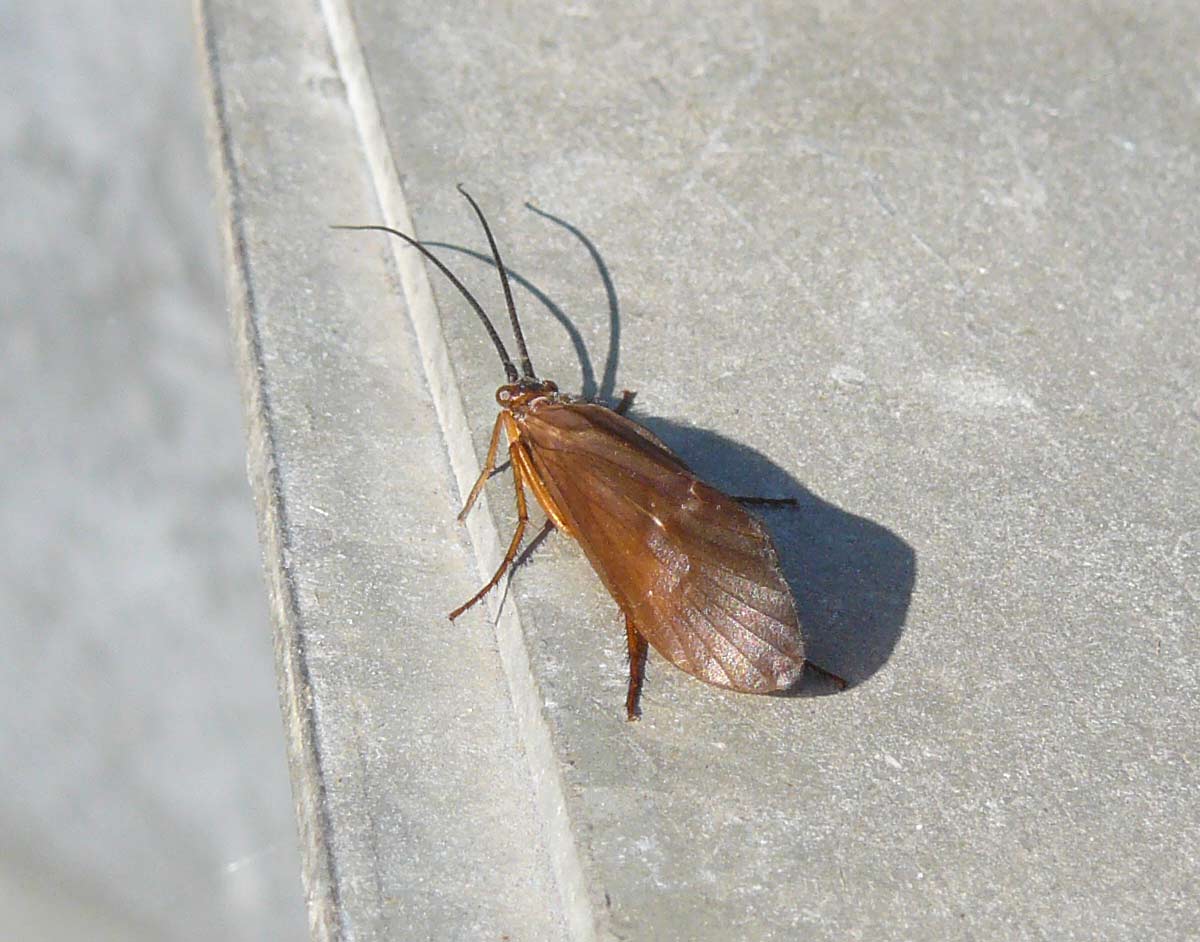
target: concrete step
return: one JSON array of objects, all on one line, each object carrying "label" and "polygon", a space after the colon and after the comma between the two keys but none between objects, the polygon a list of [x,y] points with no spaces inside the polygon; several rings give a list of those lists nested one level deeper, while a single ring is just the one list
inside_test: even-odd
[{"label": "concrete step", "polygon": [[[799,8],[789,3],[486,5],[205,0],[202,15],[254,480],[267,555],[312,917],[318,938],[886,939],[1183,937],[1197,928],[1186,888],[1195,880],[1197,707],[1194,481],[1197,473],[1195,270],[1196,135],[1183,58],[1194,45],[1165,12],[1146,13],[1132,31],[1116,10],[1081,19],[1069,11]],[[618,611],[575,545],[554,533],[502,592],[452,625],[445,616],[491,573],[515,523],[508,481],[496,481],[464,531],[453,518],[486,449],[501,374],[492,346],[462,299],[397,240],[327,226],[384,222],[429,241],[503,322],[500,292],[458,181],[480,198],[520,283],[517,300],[539,373],[588,396],[638,390],[636,415],[712,482],[731,492],[796,495],[800,508],[764,511],[798,601],[813,659],[852,682],[837,696],[750,698],[708,687],[652,656],[640,724],[624,721],[624,640]]]}]

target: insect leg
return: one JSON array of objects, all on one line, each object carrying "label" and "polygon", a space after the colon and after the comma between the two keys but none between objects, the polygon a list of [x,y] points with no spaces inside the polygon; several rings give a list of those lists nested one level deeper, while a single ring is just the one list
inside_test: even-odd
[{"label": "insect leg", "polygon": [[493,472],[498,450],[500,434],[503,423],[503,411],[497,417],[493,430],[485,462],[480,474],[472,488],[464,505],[457,518],[459,522],[463,522],[481,491]]},{"label": "insect leg", "polygon": [[775,506],[796,506],[799,502],[794,498],[774,498],[755,496],[733,496],[732,499],[744,504]]},{"label": "insect leg", "polygon": [[545,484],[538,475],[532,464],[532,460],[522,444],[510,449],[510,456],[515,472],[518,468],[524,483],[533,491],[535,498],[555,527],[572,538],[577,538],[577,534],[567,523]]},{"label": "insect leg", "polygon": [[528,561],[555,528],[554,524],[552,520],[547,519],[545,523],[541,529],[525,547],[514,561],[512,567],[514,571],[518,568],[527,563]]},{"label": "insect leg", "polygon": [[646,639],[636,630],[630,617],[625,615],[627,637],[629,668],[630,672],[626,699],[627,721],[637,721],[641,712],[638,704],[644,677],[648,646]]},{"label": "insect leg", "polygon": [[843,678],[832,672],[818,666],[810,660],[806,660],[805,666],[816,674],[825,678],[831,681],[837,686],[839,690],[845,690],[849,683]]},{"label": "insect leg", "polygon": [[[514,481],[518,515],[517,527],[506,553],[493,577],[468,601],[451,612],[448,618],[452,621],[480,601],[491,589],[495,587],[516,556],[528,522],[528,518],[523,475],[520,463],[513,460]],[[514,444],[513,449],[520,447]]]}]

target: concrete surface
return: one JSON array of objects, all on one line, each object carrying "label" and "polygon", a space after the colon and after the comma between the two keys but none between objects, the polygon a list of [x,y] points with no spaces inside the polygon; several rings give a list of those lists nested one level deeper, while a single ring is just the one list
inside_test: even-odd
[{"label": "concrete surface", "polygon": [[261,574],[221,283],[194,44],[185,5],[144,2],[120,4],[5,4],[0,31],[0,413],[0,936],[7,940],[292,940],[304,937],[303,900]]},{"label": "concrete surface", "polygon": [[376,212],[350,114],[330,60],[324,24],[296,8],[204,4],[201,23],[209,61],[237,347],[243,364],[252,474],[267,562],[313,938],[557,938],[563,922],[529,785],[530,773],[492,633],[481,623],[450,625],[447,598],[467,598],[475,588],[470,548],[453,525],[454,490],[411,327],[397,305],[393,278],[382,254],[327,228],[333,222]]},{"label": "concrete surface", "polygon": [[[921,5],[738,3],[453,5],[327,0],[320,6],[209,0],[206,16],[257,493],[268,553],[313,918],[320,938],[461,937],[468,924],[486,937],[605,939],[1098,939],[1195,937],[1200,816],[1196,775],[1200,408],[1197,392],[1197,23],[1189,7],[969,5],[946,14]],[[570,541],[552,536],[517,574],[505,603],[450,624],[443,617],[491,567],[514,519],[505,480],[467,530],[477,561],[452,518],[490,431],[500,367],[463,301],[384,236],[326,232],[329,222],[392,222],[435,242],[496,312],[502,309],[493,271],[470,255],[485,244],[453,184],[461,179],[479,196],[525,289],[517,294],[539,372],[591,395],[638,389],[637,415],[726,490],[799,495],[801,510],[769,513],[815,660],[852,680],[838,696],[750,699],[702,685],[652,656],[641,724],[623,721],[624,641],[615,607]]]}]

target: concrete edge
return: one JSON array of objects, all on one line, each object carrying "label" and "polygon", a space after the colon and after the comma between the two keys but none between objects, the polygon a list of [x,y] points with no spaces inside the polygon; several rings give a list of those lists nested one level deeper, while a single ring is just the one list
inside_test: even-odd
[{"label": "concrete edge", "polygon": [[[596,919],[566,803],[564,785],[550,729],[543,711],[543,698],[532,672],[524,631],[514,603],[501,604],[501,593],[492,593],[488,601],[520,736],[530,768],[535,799],[569,933],[577,942],[592,942],[596,937]],[[459,492],[465,498],[481,468],[474,447],[462,395],[454,373],[422,256],[399,240],[390,239],[391,249]],[[379,205],[383,224],[410,233],[415,233],[348,0],[321,0],[322,11]],[[501,561],[503,543],[484,494],[467,523],[481,581],[488,579]]]},{"label": "concrete edge", "polygon": [[239,368],[247,445],[247,470],[256,506],[272,622],[277,672],[300,845],[301,866],[311,937],[318,942],[337,942],[345,937],[341,920],[337,874],[329,839],[330,827],[325,791],[322,756],[295,587],[288,567],[287,522],[276,461],[271,400],[262,361],[255,294],[242,221],[241,190],[229,128],[216,33],[209,0],[193,0],[193,12],[206,101],[207,125],[212,156],[216,208],[221,229],[235,361]]}]

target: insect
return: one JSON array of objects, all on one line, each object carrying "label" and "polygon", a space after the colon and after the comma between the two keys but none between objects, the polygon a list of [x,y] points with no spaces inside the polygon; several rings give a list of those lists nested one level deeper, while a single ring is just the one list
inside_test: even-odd
[{"label": "insect", "polygon": [[449,614],[452,621],[469,609],[497,585],[518,554],[529,521],[526,491],[531,492],[553,526],[577,541],[624,615],[630,671],[625,706],[628,720],[637,719],[649,645],[686,673],[722,688],[760,694],[788,688],[799,679],[805,666],[805,651],[793,597],[779,567],[776,550],[764,526],[735,499],[701,481],[653,433],[624,415],[633,395],[627,392],[616,408],[564,394],[552,381],[537,377],[529,357],[504,264],[486,218],[475,199],[459,185],[484,229],[500,279],[520,361],[519,372],[480,303],[438,257],[412,236],[385,226],[347,226],[334,228],[382,231],[398,237],[417,250],[445,275],[478,315],[499,355],[507,380],[494,394],[499,410],[483,467],[458,517],[463,521],[495,469],[503,431],[513,476],[518,520],[511,542],[495,574],[475,595]]}]

